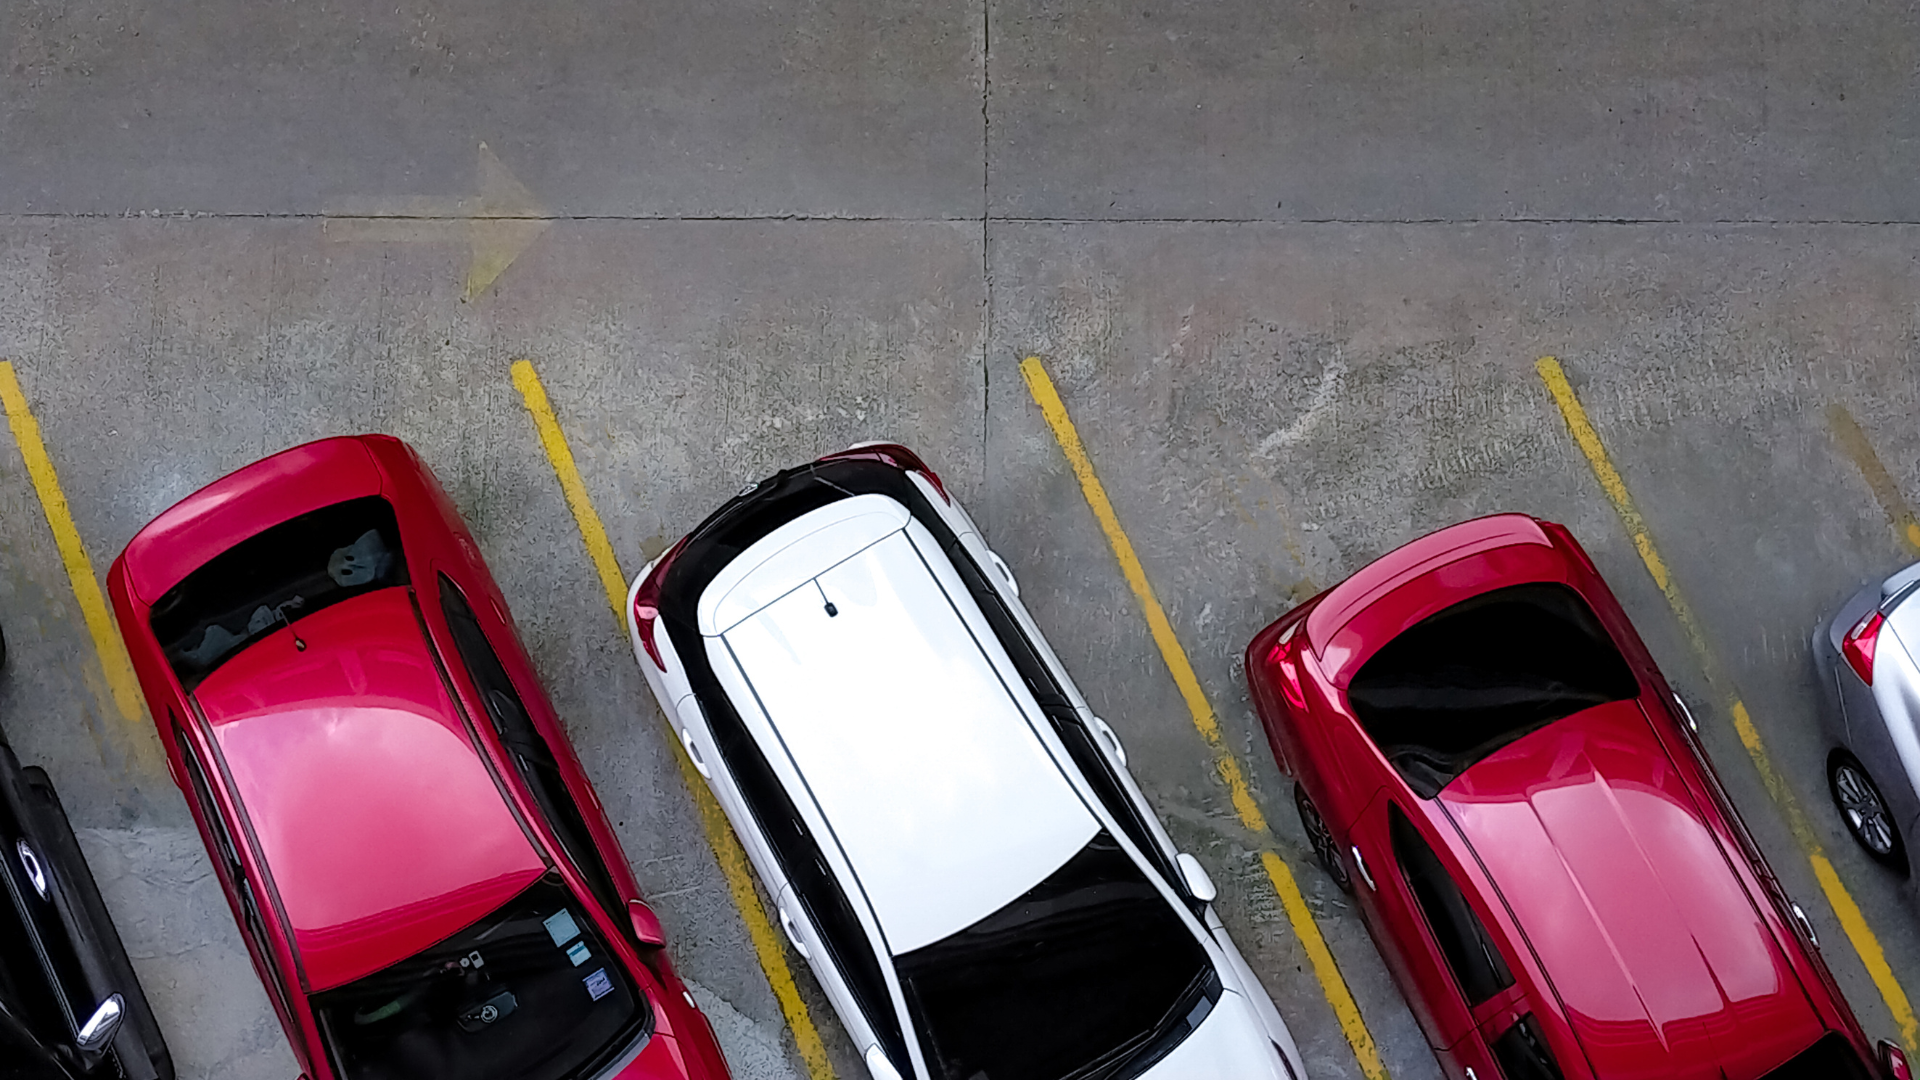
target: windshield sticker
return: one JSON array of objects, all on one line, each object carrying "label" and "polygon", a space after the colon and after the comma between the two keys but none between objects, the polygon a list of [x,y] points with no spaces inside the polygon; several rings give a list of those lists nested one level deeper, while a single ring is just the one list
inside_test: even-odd
[{"label": "windshield sticker", "polygon": [[590,950],[584,941],[578,941],[567,948],[567,954],[573,965],[578,967],[590,958]]},{"label": "windshield sticker", "polygon": [[542,922],[556,947],[563,946],[581,933],[569,910],[563,908]]},{"label": "windshield sticker", "polygon": [[612,992],[613,986],[605,968],[600,968],[585,978],[584,983],[592,999],[597,1001]]}]

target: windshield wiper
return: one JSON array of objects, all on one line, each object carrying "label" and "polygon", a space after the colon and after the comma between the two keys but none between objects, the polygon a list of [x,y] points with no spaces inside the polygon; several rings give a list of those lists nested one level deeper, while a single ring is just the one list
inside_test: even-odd
[{"label": "windshield wiper", "polygon": [[1208,1001],[1209,1011],[1223,989],[1215,969],[1209,966],[1195,976],[1162,1017],[1152,1028],[1099,1058],[1064,1076],[1060,1080],[1110,1080],[1130,1065],[1138,1063],[1144,1068],[1161,1059],[1191,1032],[1191,1028],[1174,1038],[1176,1026],[1193,1014],[1200,999]]}]

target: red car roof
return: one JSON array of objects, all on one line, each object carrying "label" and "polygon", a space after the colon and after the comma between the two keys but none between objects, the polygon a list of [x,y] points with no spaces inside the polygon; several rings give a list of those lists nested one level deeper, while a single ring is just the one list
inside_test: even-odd
[{"label": "red car roof", "polygon": [[504,903],[546,870],[464,728],[421,631],[406,589],[396,586],[342,601],[248,646],[211,674],[193,693],[214,733],[275,885],[312,992],[336,986],[391,964],[451,934]]},{"label": "red car roof", "polygon": [[1724,1076],[1759,1076],[1812,1043],[1824,1030],[1786,957],[1723,852],[1636,699],[1594,707],[1532,733],[1475,764],[1440,792],[1439,802],[1478,856],[1535,954],[1598,1076],[1720,1080]]}]

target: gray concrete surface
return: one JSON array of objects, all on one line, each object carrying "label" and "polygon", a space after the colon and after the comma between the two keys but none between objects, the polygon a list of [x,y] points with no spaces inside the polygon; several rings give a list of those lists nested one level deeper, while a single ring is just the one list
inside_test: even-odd
[{"label": "gray concrete surface", "polygon": [[[1438,1073],[1359,922],[1311,861],[1246,701],[1237,656],[1253,630],[1395,544],[1474,513],[1526,509],[1574,528],[1697,713],[1735,799],[1818,926],[1836,974],[1873,1035],[1893,1025],[1726,721],[1725,693],[1737,690],[1911,994],[1920,992],[1914,905],[1841,832],[1826,797],[1805,635],[1856,584],[1910,558],[1824,419],[1834,401],[1857,416],[1906,499],[1920,502],[1920,232],[1915,229],[1915,14],[1885,5],[1454,4],[1414,12],[1373,4],[1085,3],[694,5],[403,3],[374,11],[321,2],[155,7],[111,0],[32,0],[0,8],[0,356],[13,360],[98,569],[161,508],[231,468],[322,434],[385,430],[417,444],[469,519],[740,1080],[804,1075],[507,369],[534,360],[629,574],[747,480],[860,438],[895,437],[919,447],[979,519],[1081,687],[1125,739],[1144,789],[1222,884],[1224,915],[1288,1017],[1317,1076],[1358,1076],[1353,1058],[1239,827],[1104,541],[1016,371],[1023,355],[1044,356],[1396,1078]],[[287,1080],[295,1071],[174,788],[137,764],[145,730],[118,719],[18,453],[0,436],[0,612],[15,658],[0,680],[0,725],[55,776],[186,1077]],[[1562,357],[1726,672],[1711,686],[1532,371],[1541,354]],[[557,214],[553,222],[468,225],[463,216]],[[825,1021],[840,1076],[861,1071]],[[476,169],[480,142],[518,186]],[[504,273],[470,297],[477,261]]]}]

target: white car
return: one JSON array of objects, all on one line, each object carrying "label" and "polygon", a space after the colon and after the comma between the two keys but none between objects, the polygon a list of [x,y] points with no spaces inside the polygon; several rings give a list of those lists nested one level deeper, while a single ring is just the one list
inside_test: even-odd
[{"label": "white car", "polygon": [[639,575],[630,594],[629,629],[645,676],[777,903],[779,921],[820,982],[876,1080],[1301,1080],[1305,1072],[1289,1030],[1210,906],[1216,889],[1193,856],[1177,852],[1125,768],[1125,754],[1111,729],[1092,714],[1020,603],[1012,576],[924,463],[899,445],[864,444],[752,485]]}]

